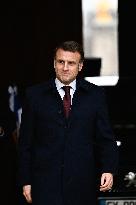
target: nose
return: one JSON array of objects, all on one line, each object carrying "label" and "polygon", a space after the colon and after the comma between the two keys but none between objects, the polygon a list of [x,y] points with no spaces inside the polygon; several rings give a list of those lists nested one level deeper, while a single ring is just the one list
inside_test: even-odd
[{"label": "nose", "polygon": [[66,61],[63,68],[63,70],[68,70],[68,63]]}]

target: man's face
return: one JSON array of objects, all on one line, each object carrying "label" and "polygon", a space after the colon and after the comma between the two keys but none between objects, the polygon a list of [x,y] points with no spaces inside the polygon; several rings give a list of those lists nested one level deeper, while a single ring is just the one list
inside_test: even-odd
[{"label": "man's face", "polygon": [[79,53],[77,52],[64,51],[63,49],[58,49],[56,53],[56,56],[54,61],[55,73],[56,71],[56,76],[63,84],[67,85],[72,82],[72,81],[76,79],[76,77],[78,74],[78,72],[82,70],[83,64],[80,60],[81,57]]}]

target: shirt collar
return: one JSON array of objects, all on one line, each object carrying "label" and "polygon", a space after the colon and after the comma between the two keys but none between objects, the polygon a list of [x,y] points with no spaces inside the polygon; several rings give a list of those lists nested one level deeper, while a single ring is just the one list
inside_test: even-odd
[{"label": "shirt collar", "polygon": [[[55,79],[55,85],[56,83],[57,90],[59,90],[64,86],[66,85],[62,83],[58,80],[58,78]],[[76,79],[70,83],[69,86],[71,86],[71,87],[75,92],[76,88]]]}]

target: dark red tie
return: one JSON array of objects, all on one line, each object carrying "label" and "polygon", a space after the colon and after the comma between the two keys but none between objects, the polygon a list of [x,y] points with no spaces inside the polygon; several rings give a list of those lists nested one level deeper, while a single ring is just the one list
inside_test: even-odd
[{"label": "dark red tie", "polygon": [[69,86],[63,86],[63,88],[65,92],[65,94],[63,100],[64,112],[67,119],[69,116],[70,109],[71,105],[71,101],[70,90],[71,87]]}]

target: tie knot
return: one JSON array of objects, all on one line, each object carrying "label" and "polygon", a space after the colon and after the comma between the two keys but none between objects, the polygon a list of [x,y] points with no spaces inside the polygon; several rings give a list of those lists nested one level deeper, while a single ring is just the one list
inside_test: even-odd
[{"label": "tie knot", "polygon": [[71,86],[64,86],[62,87],[65,92],[66,95],[70,95],[70,90]]}]

